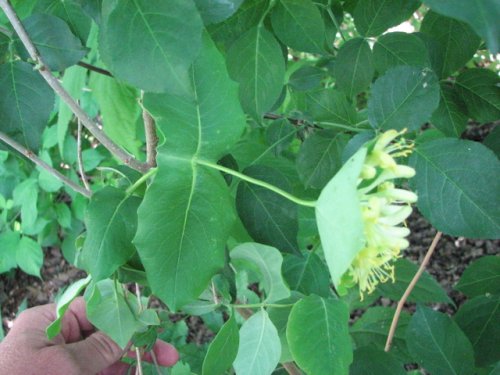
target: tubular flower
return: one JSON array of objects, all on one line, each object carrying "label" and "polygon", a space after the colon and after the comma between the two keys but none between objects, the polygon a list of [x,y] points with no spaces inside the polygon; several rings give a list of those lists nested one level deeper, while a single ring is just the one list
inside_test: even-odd
[{"label": "tubular flower", "polygon": [[399,257],[401,251],[410,245],[406,238],[410,232],[403,224],[412,211],[410,204],[417,201],[416,194],[407,190],[396,188],[392,180],[400,178],[412,178],[415,174],[414,168],[397,164],[394,158],[410,155],[413,146],[402,138],[395,140],[405,131],[399,132],[390,130],[382,134],[369,145],[367,156],[358,181],[358,196],[360,201],[364,228],[365,242],[364,246],[358,253],[342,278],[341,285],[347,287],[359,284],[360,295],[362,300],[364,292],[371,293],[379,282],[394,281],[394,270],[393,261]]}]

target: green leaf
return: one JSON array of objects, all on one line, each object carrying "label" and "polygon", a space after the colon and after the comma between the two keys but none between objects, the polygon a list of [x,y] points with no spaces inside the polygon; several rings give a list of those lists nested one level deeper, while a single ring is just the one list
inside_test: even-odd
[{"label": "green leaf", "polygon": [[34,178],[30,178],[25,180],[16,186],[13,192],[13,198],[15,206],[21,206],[21,220],[23,229],[31,227],[34,225],[38,215],[37,203],[38,199],[38,189],[37,182]]},{"label": "green leaf", "polygon": [[427,5],[434,11],[443,15],[463,21],[469,24],[477,34],[481,36],[486,42],[490,51],[494,54],[500,52],[500,28],[497,21],[500,17],[500,4],[495,0],[424,0],[423,2]]},{"label": "green leaf", "polygon": [[227,154],[242,134],[246,121],[245,117],[237,98],[237,86],[229,77],[226,70],[224,59],[208,35],[204,33],[202,50],[190,70],[190,84],[194,90],[192,96],[179,96],[167,94],[145,94],[144,99],[144,105],[156,120],[157,126],[167,136],[162,147],[170,154],[188,159],[192,158],[200,158],[215,161]]},{"label": "green leaf", "polygon": [[350,103],[344,93],[338,90],[324,88],[304,93],[305,111],[312,116],[315,121],[321,122],[323,127],[328,128],[328,122],[331,122],[335,124],[355,125],[358,120],[356,110],[352,103]]},{"label": "green leaf", "polygon": [[[23,21],[23,23],[27,32],[30,36],[45,62],[50,70],[61,71],[75,64],[83,58],[87,54],[87,49],[83,46],[78,38],[72,34],[71,30],[65,22],[57,17],[45,14],[34,14]],[[25,60],[29,57],[28,53],[21,44],[21,42],[17,40],[18,49],[21,53],[21,55]]]},{"label": "green leaf", "polygon": [[103,127],[104,132],[115,142],[136,156],[138,156],[141,142],[137,140],[136,130],[137,124],[137,120],[140,115],[140,109],[138,102],[139,93],[134,89],[124,84],[119,82],[115,79],[101,74],[96,74],[92,73],[89,84],[92,91],[92,95],[99,106],[102,119]]},{"label": "green leaf", "polygon": [[494,363],[500,360],[500,346],[498,342],[500,335],[500,326],[498,323],[500,320],[500,295],[495,295],[479,296],[465,302],[460,308],[455,316],[455,321],[467,336],[472,344],[475,354],[476,365],[479,367],[485,367]]},{"label": "green leaf", "polygon": [[461,98],[466,105],[469,114],[473,118],[482,123],[494,121],[500,118],[500,79],[495,72],[484,69],[470,69],[465,71],[458,76],[455,83],[458,92]]},{"label": "green leaf", "polygon": [[373,59],[375,68],[380,75],[384,74],[389,68],[401,65],[407,65],[419,67],[429,67],[430,64],[426,47],[422,40],[415,35],[402,32],[393,32],[385,34],[378,38],[373,48]]},{"label": "green leaf", "polygon": [[81,256],[82,263],[96,282],[110,276],[122,265],[126,263],[135,252],[135,248],[132,243],[137,227],[137,209],[140,203],[140,198],[126,195],[124,191],[108,186],[93,194],[85,215],[85,221],[87,233]]},{"label": "green leaf", "polygon": [[342,166],[342,162],[341,158],[343,150],[349,141],[349,136],[345,134],[330,130],[322,130],[314,133],[308,137],[302,145],[297,156],[296,163],[299,176],[301,180],[306,188],[315,188],[319,189],[323,188]]},{"label": "green leaf", "polygon": [[236,97],[236,86],[225,74],[224,60],[206,34],[202,50],[191,70],[193,97],[181,97],[170,95],[145,95],[144,104],[156,119],[158,126],[167,137],[164,144],[158,149],[158,172],[148,189],[139,210],[139,227],[134,241],[146,270],[153,292],[174,310],[196,299],[205,288],[211,277],[224,266],[224,246],[234,219],[233,209],[227,186],[220,173],[197,165],[196,160],[201,157],[215,161],[226,154],[239,137],[244,126],[244,117]]},{"label": "green leaf", "polygon": [[274,155],[279,155],[288,148],[294,139],[296,134],[297,134],[297,130],[287,119],[283,118],[278,120],[273,121],[271,125],[266,129],[266,140],[272,149],[273,147]]},{"label": "green leaf", "polygon": [[417,311],[413,316],[409,324],[406,334],[407,345],[409,350],[415,361],[429,372],[435,374],[441,374],[466,375],[474,373],[474,364],[473,349],[471,343],[455,322],[451,318],[444,314],[422,306],[418,306]]},{"label": "green leaf", "polygon": [[[395,301],[399,300],[401,298],[418,269],[418,266],[403,257],[395,262],[395,280],[394,284],[389,281],[378,285],[377,289],[382,295]],[[446,292],[434,278],[426,272],[424,272],[418,281],[408,299],[409,302],[425,303],[438,302],[453,303],[446,293]]]},{"label": "green leaf", "polygon": [[437,64],[434,64],[433,69],[440,78],[445,78],[460,68],[472,58],[479,47],[480,43],[480,39],[468,25],[462,22],[446,17],[440,15],[430,10],[425,16],[422,22],[420,31],[430,36],[439,43],[440,48],[435,50],[437,53],[436,60]]},{"label": "green leaf", "polygon": [[280,252],[275,248],[256,243],[244,243],[231,250],[230,255],[232,262],[237,264],[241,262],[250,264],[251,266],[256,266],[261,276],[259,279],[260,285],[266,292],[265,302],[270,303],[290,297],[290,291],[288,287],[284,282],[281,272],[283,258]]},{"label": "green leaf", "polygon": [[321,54],[325,53],[324,46],[324,42],[325,26],[320,11],[311,0],[280,0],[273,9],[271,17],[273,29],[279,39],[286,45],[294,50]]},{"label": "green leaf", "polygon": [[203,362],[203,366],[202,375],[216,375],[225,373],[231,366],[237,355],[239,344],[239,340],[238,327],[234,313],[233,313],[230,318],[219,331],[214,339],[209,346],[207,353]]},{"label": "green leaf", "polygon": [[352,361],[352,345],[348,330],[349,313],[346,304],[338,300],[326,299],[312,295],[296,303],[292,309],[289,317],[287,329],[287,336],[289,347],[294,359],[300,368],[309,374],[321,375],[342,374],[348,374],[349,365]]},{"label": "green leaf", "polygon": [[[265,188],[242,181],[239,184],[236,197],[236,206],[239,216],[248,232],[256,242],[270,245],[284,252],[298,253],[297,235],[298,229],[298,216],[297,205],[269,190]],[[280,170],[270,167],[258,165],[254,165],[244,170],[244,174],[264,181],[272,184],[286,191],[290,191],[290,184],[286,176],[282,174]]]},{"label": "green leaf", "polygon": [[398,25],[409,18],[420,5],[420,2],[416,0],[359,0],[353,14],[355,26],[359,33],[366,37],[381,35],[385,31],[391,27]]},{"label": "green leaf", "polygon": [[41,278],[40,274],[40,270],[43,264],[43,259],[44,255],[41,246],[36,242],[30,238],[25,236],[22,236],[18,244],[16,255],[16,260],[19,267],[25,272],[31,275]]},{"label": "green leaf", "polygon": [[68,205],[64,203],[57,203],[54,208],[55,208],[56,213],[58,222],[61,226],[62,227],[67,229],[71,229],[71,220],[72,218],[70,209]]},{"label": "green leaf", "polygon": [[136,317],[125,297],[121,286],[108,279],[100,281],[93,285],[91,290],[90,295],[86,295],[86,306],[87,316],[90,322],[97,328],[105,333],[122,348],[125,348],[136,331],[144,326]]},{"label": "green leaf", "polygon": [[278,333],[265,310],[261,310],[252,316],[244,323],[239,332],[239,340],[240,344],[236,358],[233,364],[235,371],[238,375],[270,375],[276,367],[280,358],[281,346]]},{"label": "green leaf", "polygon": [[285,62],[281,48],[279,44],[271,33],[261,24],[245,32],[240,38],[233,43],[227,53],[227,64],[230,76],[240,84],[239,91],[240,100],[244,110],[256,119],[260,119],[265,112],[271,109],[280,96],[283,88],[285,73]]},{"label": "green leaf", "polygon": [[16,253],[19,246],[20,236],[18,232],[6,231],[0,233],[0,274],[10,271],[12,269],[17,267]]},{"label": "green leaf", "polygon": [[322,191],[316,205],[316,219],[326,261],[334,284],[338,286],[341,277],[348,268],[357,254],[362,248],[365,242],[363,222],[357,190],[358,179],[366,156],[366,148],[361,148],[352,158],[348,160],[336,175],[330,181]]},{"label": "green leaf", "polygon": [[395,375],[406,375],[403,364],[397,360],[390,354],[380,349],[377,349],[372,346],[365,346],[354,351],[353,362],[351,366],[349,374],[352,375],[364,375],[368,374],[373,375],[384,375],[388,374]]},{"label": "green leaf", "polygon": [[442,84],[441,86],[439,107],[433,112],[431,119],[432,124],[439,130],[445,134],[446,136],[459,138],[466,127],[468,119],[466,115],[462,112],[463,104],[459,98],[456,90],[446,85]]},{"label": "green leaf", "polygon": [[500,159],[500,126],[499,128],[498,126],[493,128],[486,138],[484,139],[483,144],[493,151]]},{"label": "green leaf", "polygon": [[101,26],[99,49],[102,59],[117,77],[133,85],[146,91],[157,92],[168,92],[174,94],[186,94],[191,92],[188,69],[198,54],[201,47],[202,21],[192,0],[172,0],[168,2],[153,2],[146,0],[121,0],[109,15]]},{"label": "green leaf", "polygon": [[493,152],[481,144],[476,142],[447,138],[442,138],[423,143],[418,146],[410,159],[410,164],[416,169],[416,177],[410,182],[416,191],[419,197],[417,204],[419,209],[435,228],[449,235],[473,238],[500,238],[500,206],[491,203],[497,200],[500,190],[500,180],[491,177],[500,175],[500,162]]},{"label": "green leaf", "polygon": [[85,7],[89,1],[81,1],[82,4],[79,4],[80,1],[70,0],[43,0],[38,1],[34,12],[46,13],[60,18],[67,23],[73,34],[79,37],[82,43],[86,42],[90,32],[91,24],[91,20],[84,11],[82,7]]},{"label": "green leaf", "polygon": [[57,336],[61,332],[62,324],[62,320],[64,315],[72,301],[78,296],[79,296],[83,289],[89,284],[91,280],[91,276],[89,274],[85,279],[81,279],[71,284],[64,292],[60,297],[57,303],[56,314],[56,320],[51,323],[46,329],[47,336],[50,341]]},{"label": "green leaf", "polygon": [[195,3],[205,24],[207,25],[221,22],[225,20],[234,14],[238,9],[243,2],[243,0],[195,0]]},{"label": "green leaf", "polygon": [[48,120],[54,104],[54,94],[39,73],[34,70],[31,64],[20,61],[16,61],[0,65],[0,130],[12,136],[16,140],[31,150],[35,152],[39,149],[42,136],[43,130]]},{"label": "green leaf", "polygon": [[323,69],[313,66],[306,65],[294,71],[289,78],[288,83],[293,89],[298,90],[305,91],[313,89],[319,86],[322,80],[326,75],[326,73]]},{"label": "green leaf", "polygon": [[306,295],[315,294],[327,298],[331,296],[332,292],[330,288],[330,277],[328,269],[325,263],[314,253],[308,252],[302,256],[298,256],[290,254],[285,256],[282,269],[284,277],[291,289],[302,293]]},{"label": "green leaf", "polygon": [[[354,323],[350,329],[350,333],[357,347],[362,347],[368,345],[373,346],[379,350],[384,350],[389,331],[395,312],[394,308],[378,306],[374,306],[367,309],[365,313]],[[405,333],[411,317],[409,313],[403,311],[400,316],[398,325],[395,332],[391,349],[391,353],[397,358],[405,362],[409,362],[411,358],[408,353],[405,340]]]},{"label": "green leaf", "polygon": [[430,70],[407,66],[400,66],[390,69],[372,85],[372,94],[368,101],[368,118],[371,125],[375,128],[386,130],[391,129],[401,130],[407,128],[410,130],[415,130],[429,120],[431,115],[438,106],[439,102],[439,84],[435,75]]},{"label": "green leaf", "polygon": [[352,97],[361,92],[366,90],[371,83],[374,72],[372,52],[367,41],[361,38],[353,38],[344,43],[338,52],[334,67],[333,74],[336,80],[336,87],[345,92],[348,97]]},{"label": "green leaf", "polygon": [[466,268],[455,288],[466,295],[470,298],[487,294],[500,294],[500,258],[496,256],[485,256],[473,262],[473,263]]}]

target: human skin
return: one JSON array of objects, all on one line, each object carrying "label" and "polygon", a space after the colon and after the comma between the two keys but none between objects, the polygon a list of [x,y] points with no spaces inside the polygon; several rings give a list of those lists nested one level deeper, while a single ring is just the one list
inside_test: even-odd
[{"label": "human skin", "polygon": [[[86,316],[84,298],[77,298],[70,306],[63,319],[61,333],[53,340],[47,339],[45,328],[56,319],[56,308],[54,304],[40,306],[29,309],[20,314],[6,338],[0,344],[0,374],[19,375],[38,375],[42,374],[53,375],[119,375],[126,374],[129,366],[119,360],[127,353],[123,350],[111,339],[103,333],[96,330],[88,320]],[[163,366],[173,366],[179,358],[177,350],[172,346],[162,341],[158,341],[153,349],[159,364]],[[151,355],[145,355],[145,360],[151,360]]]}]

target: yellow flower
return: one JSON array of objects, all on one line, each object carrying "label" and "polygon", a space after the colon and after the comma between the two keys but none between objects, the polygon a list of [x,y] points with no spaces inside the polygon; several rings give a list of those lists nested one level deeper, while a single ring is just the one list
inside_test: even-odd
[{"label": "yellow flower", "polygon": [[362,300],[365,292],[370,293],[374,291],[377,284],[390,280],[394,281],[394,270],[393,261],[400,256],[400,252],[408,247],[409,243],[406,238],[411,232],[403,225],[412,211],[410,204],[416,202],[417,198],[416,194],[410,191],[396,187],[391,180],[399,178],[412,178],[415,174],[414,168],[397,164],[395,158],[410,155],[413,146],[402,138],[395,141],[403,132],[389,130],[378,137],[368,148],[368,153],[358,181],[358,192],[364,225],[365,245],[356,256],[341,280],[341,287],[350,287],[358,283]]}]

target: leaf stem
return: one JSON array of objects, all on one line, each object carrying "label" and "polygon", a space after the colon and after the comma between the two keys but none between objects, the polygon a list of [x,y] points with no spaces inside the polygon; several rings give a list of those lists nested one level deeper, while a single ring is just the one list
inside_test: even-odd
[{"label": "leaf stem", "polygon": [[325,125],[325,126],[337,128],[346,130],[354,132],[361,132],[366,130],[366,129],[354,127],[342,124],[330,122],[317,122],[318,125]]},{"label": "leaf stem", "polygon": [[257,304],[234,304],[228,305],[236,308],[240,309],[249,308],[276,308],[287,308],[292,306],[295,304],[273,304],[259,303]]},{"label": "leaf stem", "polygon": [[97,73],[111,77],[113,77],[112,73],[107,70],[101,68],[87,63],[82,61],[80,61],[76,64],[88,70],[93,71]]},{"label": "leaf stem", "polygon": [[49,85],[69,107],[76,116],[82,123],[95,137],[99,142],[121,161],[132,168],[144,173],[149,169],[148,165],[136,159],[113,141],[95,124],[85,112],[64,88],[51,72],[41,57],[35,46],[8,0],[0,0],[0,7],[6,15],[18,36],[38,68],[38,71]]},{"label": "leaf stem", "polygon": [[149,170],[137,180],[130,186],[126,189],[126,195],[129,196],[141,185],[148,179],[157,173],[158,169],[156,168],[152,168]]},{"label": "leaf stem", "polygon": [[399,318],[405,303],[422,274],[432,255],[442,235],[442,232],[438,231],[435,236],[420,266],[404,293],[397,305],[397,306],[390,328],[386,343],[384,348],[385,352],[389,352],[391,347],[393,338],[398,324]]},{"label": "leaf stem", "polygon": [[90,191],[90,187],[87,180],[87,177],[84,170],[82,151],[81,139],[82,135],[82,127],[81,122],[78,118],[77,131],[77,160],[80,176],[80,177],[85,188]]},{"label": "leaf stem", "polygon": [[0,140],[2,141],[17,151],[37,165],[42,168],[48,171],[52,175],[71,188],[75,191],[83,195],[89,199],[93,193],[91,191],[75,183],[38,157],[35,153],[29,150],[8,136],[2,132],[0,132]]},{"label": "leaf stem", "polygon": [[10,38],[12,38],[13,34],[11,31],[4,27],[0,26],[0,33],[4,34],[5,35]]},{"label": "leaf stem", "polygon": [[258,179],[256,179],[241,173],[217,164],[206,161],[205,160],[197,159],[196,162],[197,164],[206,166],[210,168],[215,169],[239,178],[245,181],[265,188],[272,191],[297,204],[308,207],[316,207],[316,201],[310,201],[301,199],[273,185]]},{"label": "leaf stem", "polygon": [[141,97],[139,102],[142,110],[142,115],[144,126],[146,142],[146,162],[148,166],[152,167],[156,167],[156,159],[157,153],[156,148],[158,144],[158,137],[156,132],[156,128],[155,121],[151,115],[146,109],[143,105],[143,101],[144,91],[141,91]]}]

